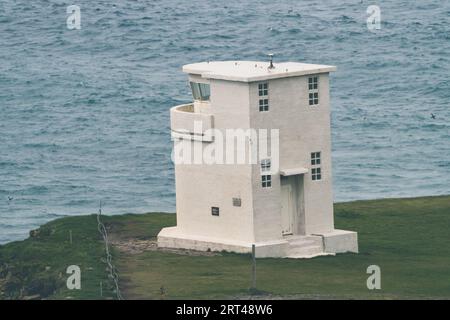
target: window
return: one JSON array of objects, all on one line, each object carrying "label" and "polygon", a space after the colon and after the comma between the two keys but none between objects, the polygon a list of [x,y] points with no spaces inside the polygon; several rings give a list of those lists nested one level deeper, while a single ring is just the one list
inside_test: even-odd
[{"label": "window", "polygon": [[219,216],[219,207],[211,207],[211,214],[214,216]]},{"label": "window", "polygon": [[317,180],[321,180],[321,168],[319,167],[317,168],[312,168],[312,179],[313,181]]},{"label": "window", "polygon": [[210,96],[210,85],[208,84],[202,83],[197,84],[199,85],[201,100],[209,100]]},{"label": "window", "polygon": [[195,100],[197,100],[206,101],[210,99],[210,86],[209,84],[201,83],[190,82],[190,84],[193,96]]},{"label": "window", "polygon": [[316,76],[314,77],[309,77],[309,84],[308,82],[309,86],[309,90],[314,90],[318,89],[318,77]]},{"label": "window", "polygon": [[268,83],[266,82],[262,83],[259,83],[258,86],[258,93],[260,98],[259,101],[259,111],[262,112],[269,111],[269,106],[268,87]]},{"label": "window", "polygon": [[262,182],[262,186],[263,188],[267,188],[271,187],[271,175],[268,173],[270,173],[271,165],[271,160],[269,159],[262,159],[261,162]]},{"label": "window", "polygon": [[268,96],[268,84],[267,82],[265,83],[260,83],[258,86],[259,91],[259,95],[260,97],[264,96]]},{"label": "window", "polygon": [[312,153],[311,154],[311,165],[320,165],[321,161],[320,157],[321,155],[321,153],[319,152],[314,152]]},{"label": "window", "polygon": [[200,100],[201,95],[200,94],[200,90],[198,84],[193,82],[190,82],[190,84],[192,92],[193,98],[196,100]]},{"label": "window", "polygon": [[263,175],[261,176],[262,178],[262,187],[265,188],[270,188],[271,186],[271,175]]},{"label": "window", "polygon": [[311,167],[312,165],[311,172],[312,181],[321,180],[321,166],[320,168],[321,162],[321,152],[312,152],[311,155]]},{"label": "window", "polygon": [[271,165],[271,160],[269,159],[265,159],[261,160],[261,171],[264,172],[270,171]]},{"label": "window", "polygon": [[314,93],[309,93],[309,105],[317,105],[318,103],[318,93],[316,92]]},{"label": "window", "polygon": [[262,112],[267,111],[269,110],[269,106],[268,99],[260,99],[259,102],[259,111]]},{"label": "window", "polygon": [[308,79],[308,83],[309,101],[309,105],[318,105],[319,101],[318,84],[318,76],[313,76],[315,77],[309,77]]}]

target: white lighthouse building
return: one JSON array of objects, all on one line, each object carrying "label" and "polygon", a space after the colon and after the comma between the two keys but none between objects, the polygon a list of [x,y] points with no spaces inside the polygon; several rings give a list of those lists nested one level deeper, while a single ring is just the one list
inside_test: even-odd
[{"label": "white lighthouse building", "polygon": [[[284,257],[301,258],[334,253],[358,251],[357,232],[334,229],[332,182],[329,81],[329,73],[337,69],[333,66],[289,62],[281,63],[246,61],[219,61],[188,64],[183,67],[183,71],[188,74],[194,102],[170,108],[175,167],[177,226],[162,229],[158,236],[158,247],[247,253],[255,246],[257,257]],[[230,147],[230,136],[235,143]],[[225,161],[217,161],[223,155]],[[205,159],[208,154],[213,158]]]}]

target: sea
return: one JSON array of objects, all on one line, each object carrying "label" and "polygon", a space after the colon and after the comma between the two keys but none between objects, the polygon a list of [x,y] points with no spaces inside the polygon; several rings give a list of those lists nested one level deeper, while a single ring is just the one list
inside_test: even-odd
[{"label": "sea", "polygon": [[[171,151],[169,107],[192,101],[186,75],[180,71],[183,64],[210,60],[267,60],[267,53],[274,53],[274,62],[289,61],[335,65],[338,71],[331,75],[331,88],[334,196],[337,202],[366,199],[450,194],[450,1],[423,0],[419,1],[315,0],[311,1],[273,0],[182,1],[178,0],[69,0],[1,0],[0,5],[0,243],[24,239],[31,229],[58,217],[96,213],[101,203],[104,214],[175,212],[174,174]],[[73,9],[74,4],[79,8],[79,28],[74,28]]]}]

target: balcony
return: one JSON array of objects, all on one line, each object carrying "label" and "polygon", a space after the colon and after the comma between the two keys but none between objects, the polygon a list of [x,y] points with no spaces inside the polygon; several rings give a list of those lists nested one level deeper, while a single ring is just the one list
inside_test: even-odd
[{"label": "balcony", "polygon": [[195,112],[193,103],[173,107],[170,109],[171,129],[173,138],[184,139],[208,142],[213,141],[213,136],[210,129],[213,129],[213,117],[211,114]]}]

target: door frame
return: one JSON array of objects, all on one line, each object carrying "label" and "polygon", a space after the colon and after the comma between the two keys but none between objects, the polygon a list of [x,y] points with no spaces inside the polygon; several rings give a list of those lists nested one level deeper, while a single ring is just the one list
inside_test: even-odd
[{"label": "door frame", "polygon": [[288,235],[305,235],[305,215],[304,204],[305,200],[304,193],[304,174],[297,174],[299,175],[284,176],[280,176],[280,193],[281,215],[281,219],[283,219],[283,193],[287,189],[282,188],[289,184],[291,204],[290,224],[291,228],[290,232],[283,233],[284,224],[283,226],[283,220],[281,220],[281,232],[283,236]]},{"label": "door frame", "polygon": [[[294,233],[295,209],[295,200],[293,196],[293,189],[291,184],[287,183],[285,184],[281,184],[281,231],[283,236],[290,235]],[[286,204],[284,202],[286,196]],[[283,207],[286,205],[288,208]],[[285,220],[288,222],[285,224]]]}]

